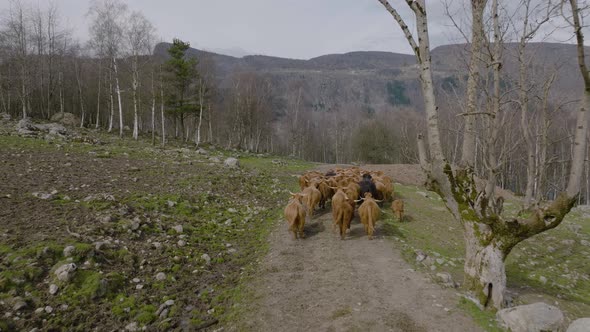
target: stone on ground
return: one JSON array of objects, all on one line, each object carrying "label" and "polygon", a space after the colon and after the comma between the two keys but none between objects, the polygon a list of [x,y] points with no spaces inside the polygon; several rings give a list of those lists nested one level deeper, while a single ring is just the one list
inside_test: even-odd
[{"label": "stone on ground", "polygon": [[224,165],[228,167],[235,168],[235,167],[239,167],[239,163],[238,159],[231,157],[229,158],[228,158],[224,161]]},{"label": "stone on ground", "polygon": [[497,317],[500,323],[513,332],[553,331],[561,331],[564,320],[564,316],[560,309],[554,306],[553,306],[540,302],[527,305],[523,305],[501,310],[497,313]]},{"label": "stone on ground", "polygon": [[590,332],[590,318],[581,318],[572,322],[569,326],[566,332]]}]

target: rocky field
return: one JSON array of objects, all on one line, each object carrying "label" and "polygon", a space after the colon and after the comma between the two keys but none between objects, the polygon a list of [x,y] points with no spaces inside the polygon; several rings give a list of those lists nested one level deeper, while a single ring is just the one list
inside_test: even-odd
[{"label": "rocky field", "polygon": [[[198,150],[175,147],[161,148],[128,139],[122,140],[93,131],[61,129],[52,132],[28,128],[30,138],[15,136],[14,123],[4,121],[0,137],[0,283],[0,330],[66,330],[70,331],[111,330],[165,330],[169,328],[196,330],[218,325],[231,317],[233,300],[241,296],[240,281],[251,275],[266,247],[266,236],[280,216],[279,207],[287,197],[286,190],[293,181],[291,175],[307,166],[296,162],[259,157],[254,158],[208,147]],[[241,165],[237,165],[233,157],[240,157]]]}]

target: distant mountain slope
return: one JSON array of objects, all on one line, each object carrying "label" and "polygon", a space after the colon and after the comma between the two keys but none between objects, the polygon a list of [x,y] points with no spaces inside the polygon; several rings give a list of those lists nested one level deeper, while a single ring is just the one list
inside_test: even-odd
[{"label": "distant mountain slope", "polygon": [[[260,55],[251,55],[240,58],[193,49],[187,53],[198,58],[209,57],[214,61],[218,78],[222,87],[229,87],[229,83],[235,72],[252,71],[265,76],[272,81],[276,102],[276,112],[280,114],[286,106],[288,97],[294,86],[302,86],[305,106],[317,111],[338,111],[343,108],[355,109],[368,111],[392,109],[397,106],[408,106],[420,110],[422,106],[420,87],[414,55],[385,52],[354,52],[342,54],[329,54],[307,60],[291,59]],[[555,87],[555,95],[577,94],[581,88],[581,80],[578,69],[575,45],[551,43],[532,43],[527,46],[527,54],[530,58],[529,70],[533,81],[538,81],[556,67],[559,67]],[[451,84],[461,93],[461,83],[465,78],[468,60],[469,44],[456,44],[441,46],[433,49],[432,54],[435,83],[440,86]],[[503,69],[513,85],[517,78],[518,66],[516,61],[517,44],[505,44]],[[156,46],[155,54],[164,58],[168,56],[166,51],[170,43],[161,43]]]}]

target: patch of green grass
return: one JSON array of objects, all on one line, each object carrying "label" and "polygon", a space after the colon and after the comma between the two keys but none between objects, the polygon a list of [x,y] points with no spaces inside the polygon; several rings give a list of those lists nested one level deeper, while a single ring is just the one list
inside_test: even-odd
[{"label": "patch of green grass", "polygon": [[149,324],[154,321],[157,317],[155,313],[157,309],[154,305],[143,305],[142,307],[138,309],[138,312],[135,318],[136,319],[138,323],[145,325]]},{"label": "patch of green grass", "polygon": [[459,302],[459,307],[470,315],[475,321],[484,331],[491,332],[501,332],[505,329],[500,328],[497,322],[495,313],[488,311],[484,311],[480,310],[476,304],[471,301],[464,298],[461,298]]},{"label": "patch of green grass", "polygon": [[136,300],[135,296],[127,296],[123,294],[119,294],[112,302],[111,312],[117,317],[124,318],[129,317],[132,310],[135,310],[136,304]]},{"label": "patch of green grass", "polygon": [[42,139],[30,138],[25,138],[17,136],[8,136],[0,135],[0,145],[2,146],[15,148],[16,149],[33,150],[35,151],[48,148],[48,147],[52,147],[52,144]]}]

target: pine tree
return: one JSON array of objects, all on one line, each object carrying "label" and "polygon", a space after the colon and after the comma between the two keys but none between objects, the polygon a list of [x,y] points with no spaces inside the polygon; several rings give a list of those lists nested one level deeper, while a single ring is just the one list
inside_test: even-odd
[{"label": "pine tree", "polygon": [[184,120],[187,115],[191,113],[195,113],[199,111],[199,106],[193,101],[196,99],[190,97],[190,88],[191,84],[198,76],[198,72],[196,68],[197,62],[196,58],[192,57],[188,58],[184,55],[189,48],[190,44],[179,39],[174,39],[172,46],[167,50],[171,57],[166,63],[165,68],[168,74],[167,79],[170,87],[166,94],[166,103],[169,113],[175,117],[179,116],[181,129],[181,137],[184,137],[184,131],[185,129]]}]

